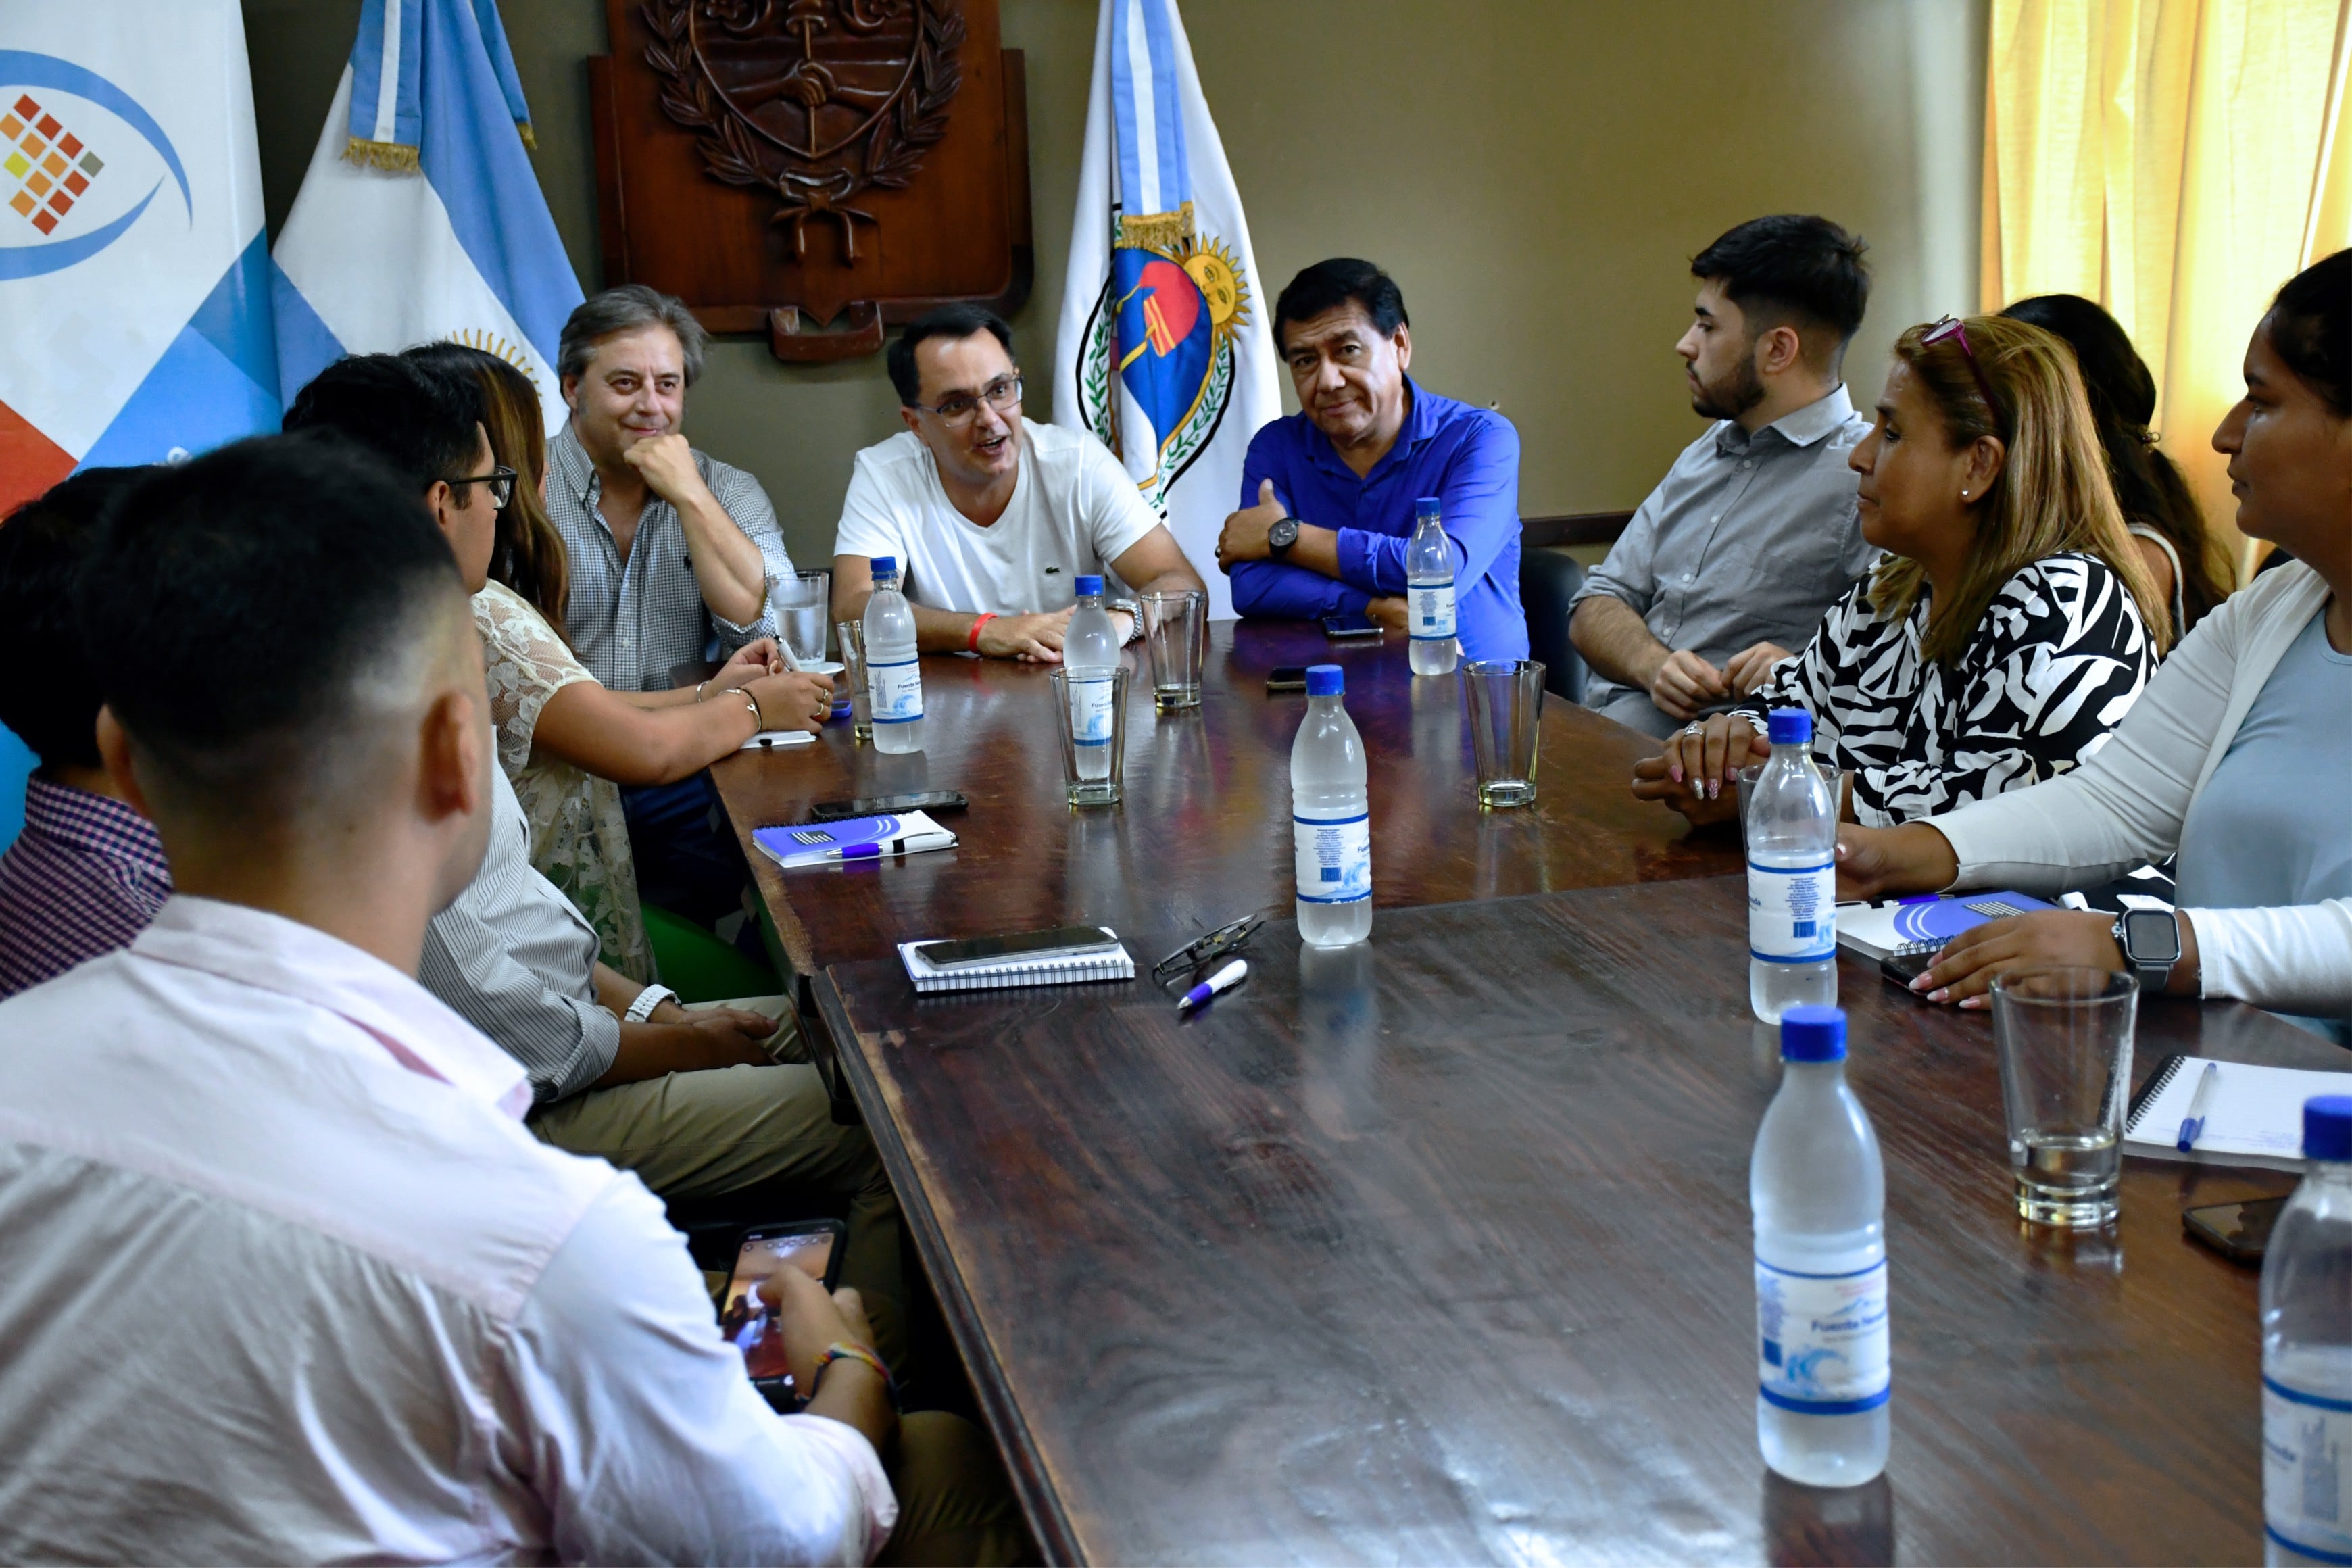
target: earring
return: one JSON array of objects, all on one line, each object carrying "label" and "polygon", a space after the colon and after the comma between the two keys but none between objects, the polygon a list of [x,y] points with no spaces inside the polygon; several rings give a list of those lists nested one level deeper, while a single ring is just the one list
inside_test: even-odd
[{"label": "earring", "polygon": [[1961,499],[1965,500],[1970,498],[1970,491],[1964,488],[1960,494]]}]

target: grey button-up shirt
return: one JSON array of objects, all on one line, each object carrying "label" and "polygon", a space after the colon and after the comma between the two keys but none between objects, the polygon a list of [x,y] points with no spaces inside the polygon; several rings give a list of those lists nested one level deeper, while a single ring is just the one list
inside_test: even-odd
[{"label": "grey button-up shirt", "polygon": [[771,502],[756,478],[697,450],[692,454],[699,474],[725,512],[761,552],[772,590],[758,620],[739,626],[709,611],[693,572],[684,526],[674,505],[649,492],[625,564],[600,511],[601,480],[568,422],[549,443],[548,512],[566,545],[571,573],[565,628],[580,661],[608,689],[642,691],[668,689],[677,667],[725,655],[758,637],[779,635],[772,608],[772,584],[794,574]]},{"label": "grey button-up shirt", "polygon": [[[1670,649],[1695,651],[1719,668],[1733,655],[1762,640],[1792,649],[1803,647],[1832,604],[1869,567],[1878,552],[1861,538],[1855,477],[1846,457],[1871,428],[1843,386],[1751,435],[1727,419],[1688,446],[1638,510],[1601,565],[1588,576],[1576,602],[1600,594],[1617,598],[1642,615],[1651,633]],[[1585,704],[1634,727],[1663,737],[1680,724],[1654,706],[1646,691],[1594,677]]]}]

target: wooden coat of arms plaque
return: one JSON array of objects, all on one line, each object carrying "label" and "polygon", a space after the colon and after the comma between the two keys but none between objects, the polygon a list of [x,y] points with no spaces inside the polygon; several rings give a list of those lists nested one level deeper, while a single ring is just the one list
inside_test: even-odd
[{"label": "wooden coat of arms plaque", "polygon": [[778,357],[799,361],[847,358],[878,349],[884,325],[951,299],[989,300],[1008,313],[1025,298],[1032,274],[1024,80],[1020,53],[1000,49],[996,0],[606,0],[614,53],[589,60],[605,281],[646,283],[680,296],[713,331],[767,331]]}]

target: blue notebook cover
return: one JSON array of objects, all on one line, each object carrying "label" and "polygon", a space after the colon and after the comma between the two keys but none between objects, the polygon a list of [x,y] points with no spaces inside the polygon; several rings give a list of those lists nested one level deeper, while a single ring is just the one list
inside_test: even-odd
[{"label": "blue notebook cover", "polygon": [[1871,907],[1840,906],[1836,917],[1841,943],[1873,958],[1905,949],[1936,948],[1962,932],[1990,921],[2056,907],[2041,900],[2012,890],[1989,890],[1958,894],[1929,896]]},{"label": "blue notebook cover", "polygon": [[793,867],[870,858],[955,847],[957,837],[921,811],[759,829],[752,835],[756,846],[782,867]]}]

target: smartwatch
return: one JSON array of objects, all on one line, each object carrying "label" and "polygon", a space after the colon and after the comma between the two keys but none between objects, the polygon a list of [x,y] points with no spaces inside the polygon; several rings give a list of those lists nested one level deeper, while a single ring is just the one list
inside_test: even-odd
[{"label": "smartwatch", "polygon": [[1295,517],[1286,516],[1268,527],[1267,542],[1270,557],[1277,561],[1284,560],[1290,549],[1297,542],[1301,525],[1300,521]]},{"label": "smartwatch", "polygon": [[2131,910],[2119,916],[2113,929],[2113,937],[2123,952],[2132,973],[2137,977],[2144,993],[2160,992],[2168,982],[2173,968],[2183,953],[2177,915],[2170,910]]},{"label": "smartwatch", "polygon": [[666,986],[656,984],[646,986],[633,1000],[624,1015],[625,1021],[646,1022],[652,1012],[663,1002],[675,999],[677,994]]}]

